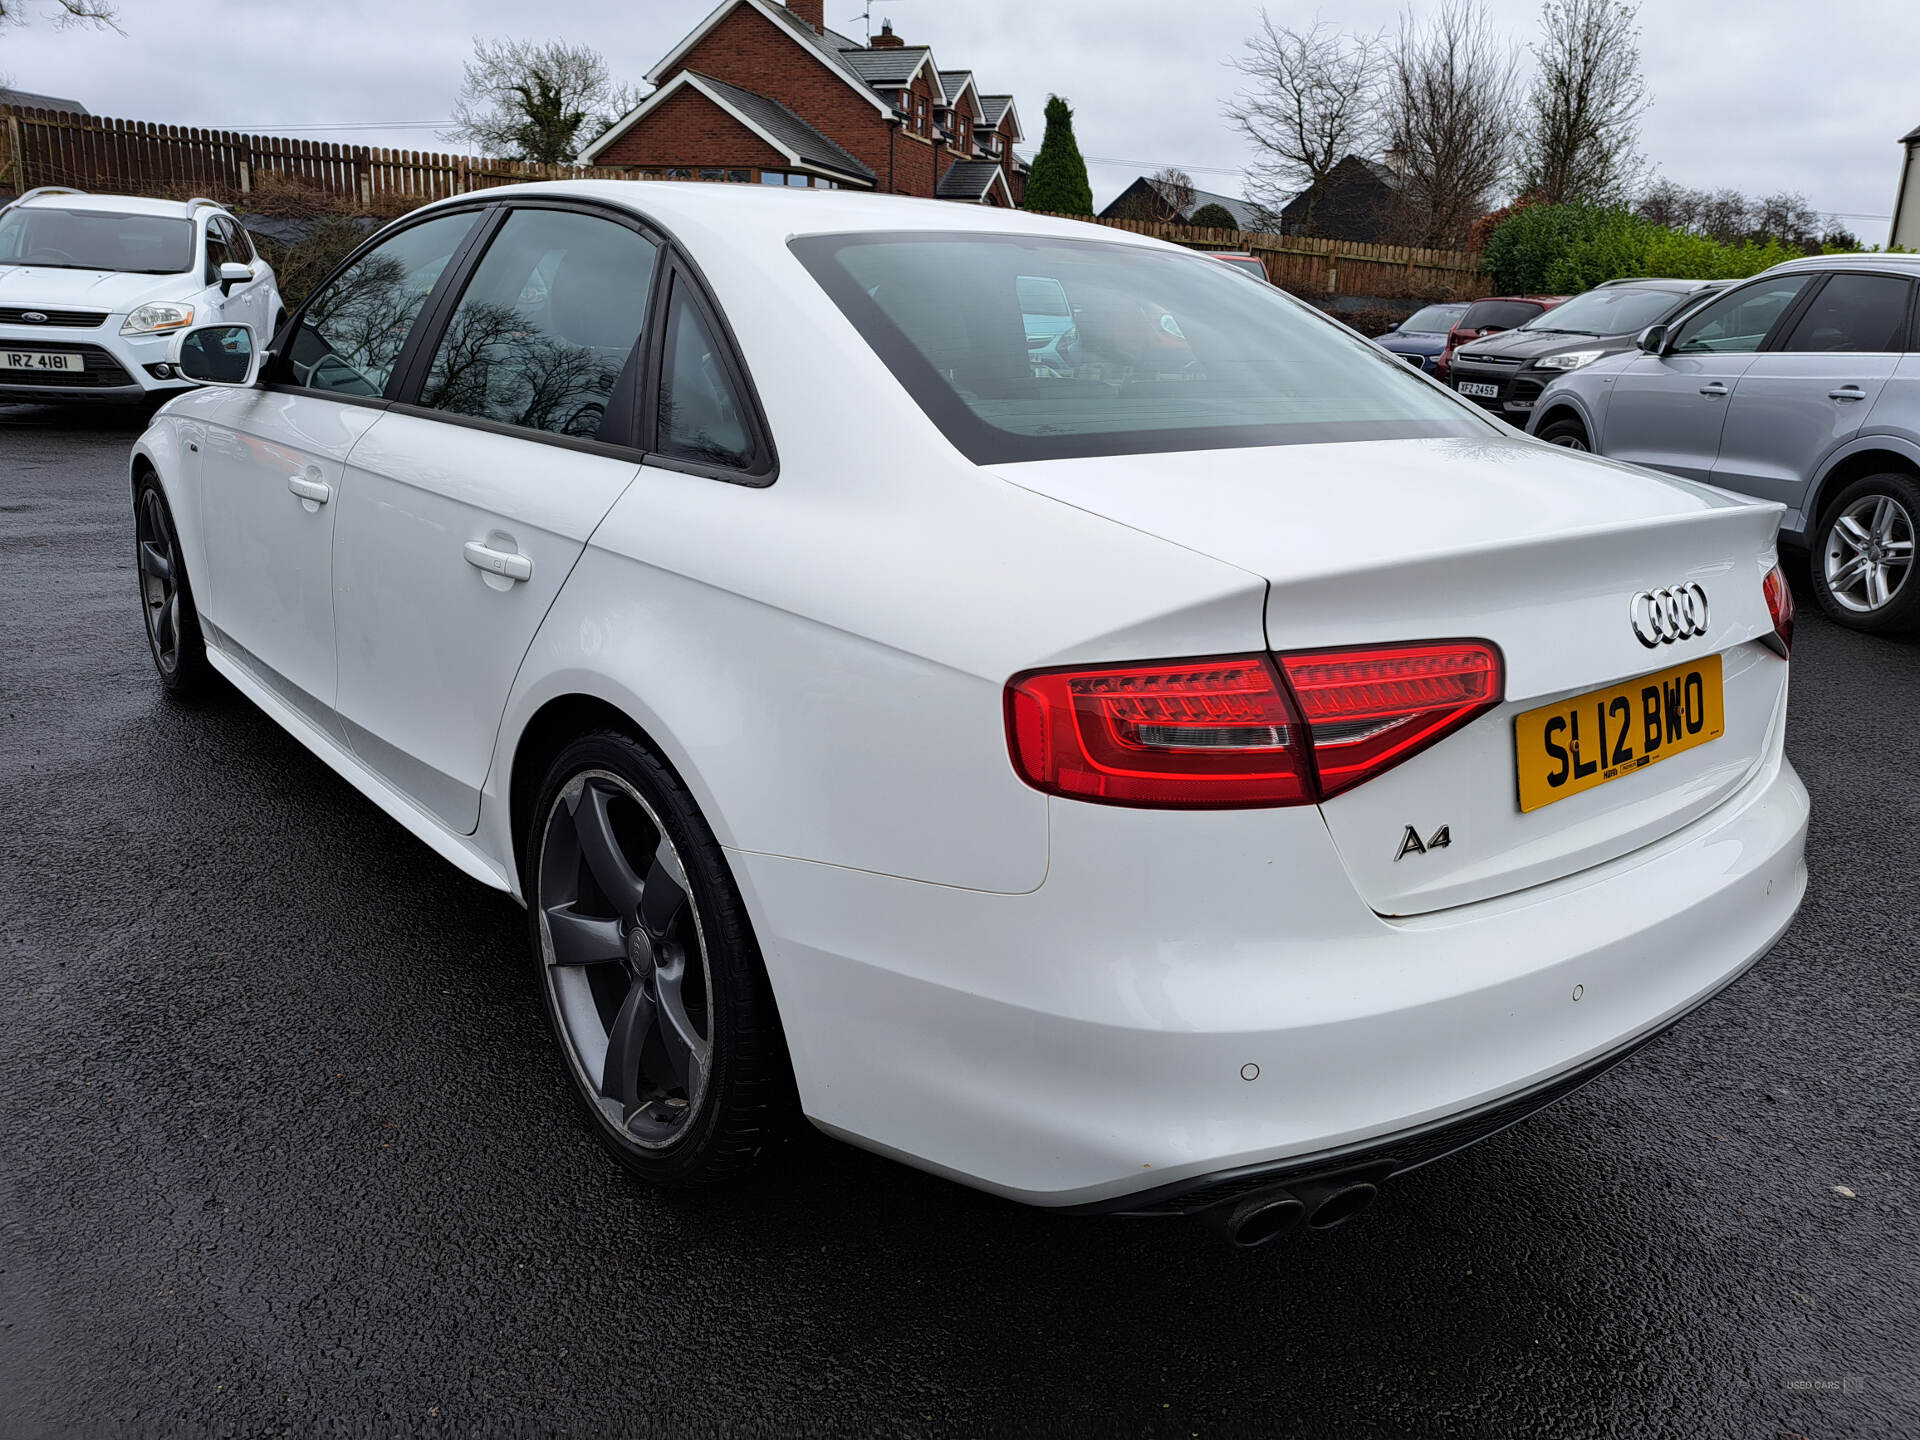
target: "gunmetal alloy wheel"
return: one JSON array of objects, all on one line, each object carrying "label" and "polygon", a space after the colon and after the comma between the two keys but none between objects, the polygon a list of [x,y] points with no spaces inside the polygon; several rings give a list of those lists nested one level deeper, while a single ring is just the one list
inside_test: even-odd
[{"label": "gunmetal alloy wheel", "polygon": [[1868,493],[1844,505],[1830,525],[1821,559],[1826,588],[1835,604],[1850,612],[1867,616],[1881,612],[1900,599],[1914,563],[1915,517],[1899,499],[1884,493]]},{"label": "gunmetal alloy wheel", "polygon": [[141,477],[135,493],[136,565],[145,629],[153,659],[165,690],[174,696],[193,696],[203,693],[211,676],[175,522],[158,481],[150,474]]},{"label": "gunmetal alloy wheel", "polygon": [[549,810],[538,854],[536,920],[548,997],[569,1065],[609,1131],[622,1143],[658,1151],[678,1143],[706,1098],[712,1066],[713,990],[702,917],[680,855],[655,810],[628,779],[608,768],[574,774]]},{"label": "gunmetal alloy wheel", "polygon": [[142,491],[136,517],[138,572],[147,629],[156,663],[164,677],[178,672],[181,658],[182,604],[179,555],[167,509],[158,489],[150,486]]},{"label": "gunmetal alloy wheel", "polygon": [[1549,444],[1583,453],[1590,452],[1591,448],[1584,426],[1577,419],[1561,419],[1543,427],[1538,437]]}]

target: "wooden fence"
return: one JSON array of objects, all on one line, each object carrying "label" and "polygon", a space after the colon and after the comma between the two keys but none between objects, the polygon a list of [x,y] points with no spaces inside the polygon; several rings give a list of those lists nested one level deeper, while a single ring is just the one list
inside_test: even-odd
[{"label": "wooden fence", "polygon": [[19,192],[45,185],[186,198],[195,194],[237,204],[279,180],[299,190],[372,211],[404,208],[438,198],[503,184],[554,178],[638,178],[628,169],[546,165],[207,130],[0,105],[0,190]]},{"label": "wooden fence", "polygon": [[[280,203],[312,196],[374,214],[393,213],[445,196],[527,180],[573,178],[660,179],[662,171],[619,167],[554,166],[207,130],[0,105],[0,191],[20,192],[44,185],[181,198],[201,195],[245,208],[277,189]],[[1197,247],[1251,251],[1262,259],[1273,281],[1301,293],[1408,299],[1470,299],[1489,293],[1490,285],[1475,254],[1114,219],[1093,222]]]},{"label": "wooden fence", "polygon": [[1300,292],[1376,297],[1467,300],[1490,294],[1491,280],[1482,270],[1479,256],[1473,253],[1167,224],[1129,220],[1096,218],[1093,222],[1198,248],[1247,251],[1261,257],[1273,282]]}]

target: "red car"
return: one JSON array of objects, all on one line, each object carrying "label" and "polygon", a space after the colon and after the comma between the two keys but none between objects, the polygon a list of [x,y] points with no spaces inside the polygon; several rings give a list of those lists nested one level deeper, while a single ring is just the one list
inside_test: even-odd
[{"label": "red car", "polygon": [[1446,345],[1436,362],[1435,375],[1443,381],[1447,379],[1452,354],[1457,347],[1487,335],[1514,328],[1565,302],[1569,296],[1504,296],[1479,299],[1470,304],[1448,335]]},{"label": "red car", "polygon": [[1264,263],[1259,257],[1249,252],[1219,251],[1205,251],[1208,255],[1263,283],[1271,283]]}]

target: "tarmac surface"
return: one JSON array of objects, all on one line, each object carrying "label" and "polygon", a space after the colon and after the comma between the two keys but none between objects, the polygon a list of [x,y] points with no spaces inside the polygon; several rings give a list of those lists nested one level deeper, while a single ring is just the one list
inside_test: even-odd
[{"label": "tarmac surface", "polygon": [[1909,1437],[1920,1433],[1920,868],[1920,646],[1862,638],[1823,622],[1803,589],[1789,753],[1814,795],[1810,895],[1792,931],[1746,980],[1622,1066],[1521,1126],[1405,1179],[1346,1228],[1235,1253],[1194,1223],[1059,1218],[1004,1203],[809,1134],[738,1189],[690,1200],[633,1185],[576,1120],[535,993],[521,911],[443,864],[236,694],[189,709],[161,697],[138,617],[125,456],[137,419],[0,407],[0,1435],[967,1434]]}]

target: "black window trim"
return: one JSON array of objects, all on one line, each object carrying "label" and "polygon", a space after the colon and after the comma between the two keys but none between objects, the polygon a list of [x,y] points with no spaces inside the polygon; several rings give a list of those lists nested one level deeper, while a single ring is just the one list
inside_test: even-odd
[{"label": "black window trim", "polygon": [[[732,328],[699,267],[669,230],[626,206],[566,194],[475,197],[470,202],[427,208],[373,233],[335,268],[277,330],[267,366],[279,364],[282,340],[292,335],[315,296],[374,247],[413,225],[455,213],[478,212],[482,217],[456,249],[416,318],[381,397],[365,397],[309,389],[275,378],[263,381],[263,388],[409,415],[565,449],[635,461],[644,466],[696,475],[754,488],[770,486],[779,478],[778,454],[761,400]],[[460,297],[508,215],[515,209],[572,210],[621,223],[659,244],[645,330],[639,340],[645,354],[630,358],[615,385],[635,387],[630,402],[631,444],[555,434],[423,406],[416,403],[435,349]],[[758,463],[752,472],[652,453],[667,303],[674,277],[683,275],[721,350],[722,360],[746,409]]]}]

